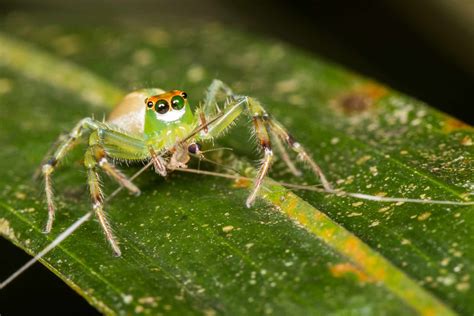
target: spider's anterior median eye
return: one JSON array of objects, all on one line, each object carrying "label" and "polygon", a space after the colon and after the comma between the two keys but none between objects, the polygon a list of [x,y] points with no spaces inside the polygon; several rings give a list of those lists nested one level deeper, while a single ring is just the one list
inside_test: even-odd
[{"label": "spider's anterior median eye", "polygon": [[185,103],[185,102],[182,96],[176,95],[178,96],[174,96],[171,100],[172,105],[173,109],[177,110],[181,110],[184,107]]},{"label": "spider's anterior median eye", "polygon": [[159,113],[160,114],[164,114],[168,112],[169,110],[169,105],[167,101],[165,100],[158,100],[155,105],[155,111]]}]

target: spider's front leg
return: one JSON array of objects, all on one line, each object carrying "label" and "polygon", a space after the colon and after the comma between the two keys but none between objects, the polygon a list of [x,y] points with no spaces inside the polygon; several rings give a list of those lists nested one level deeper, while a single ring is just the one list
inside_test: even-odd
[{"label": "spider's front leg", "polygon": [[117,159],[129,161],[141,161],[150,158],[147,148],[142,139],[136,138],[128,134],[111,129],[105,125],[100,127],[89,136],[89,146],[84,158],[84,164],[86,168],[89,188],[93,209],[96,215],[108,241],[112,248],[116,256],[120,256],[121,252],[104,210],[104,199],[100,184],[100,177],[97,170],[101,169],[120,185],[126,188],[132,193],[136,195],[140,194],[140,189],[112,163],[108,161],[108,156]]},{"label": "spider's front leg", "polygon": [[51,231],[55,215],[55,208],[52,184],[52,174],[60,163],[71,149],[77,144],[79,140],[90,133],[97,128],[97,125],[93,119],[89,118],[85,118],[80,121],[72,130],[70,133],[59,142],[51,158],[47,162],[42,165],[41,172],[43,175],[45,184],[45,188],[48,210],[48,219],[44,230],[45,234]]},{"label": "spider's front leg", "polygon": [[144,160],[149,158],[146,148],[142,140],[131,136],[127,134],[110,129],[106,124],[96,121],[90,118],[85,118],[76,125],[67,137],[61,139],[51,158],[44,163],[41,170],[45,180],[45,188],[48,207],[48,219],[45,230],[46,234],[50,232],[54,221],[55,209],[52,185],[51,176],[59,164],[70,150],[81,140],[89,136],[89,147],[86,152],[84,159],[84,163],[86,167],[90,191],[93,202],[93,207],[108,239],[117,255],[121,254],[111,230],[103,210],[103,197],[99,182],[99,176],[96,170],[101,169],[121,185],[126,188],[131,192],[137,195],[141,192],[128,178],[107,159],[106,152],[114,158],[124,160],[139,161]]},{"label": "spider's front leg", "polygon": [[87,177],[90,195],[91,196],[93,209],[96,215],[108,241],[112,248],[116,256],[120,256],[121,252],[108,220],[104,211],[104,196],[100,184],[100,178],[98,172],[98,168],[100,165],[99,161],[106,159],[104,154],[102,155],[100,148],[96,146],[92,146],[87,151],[84,158],[84,165],[87,171]]}]

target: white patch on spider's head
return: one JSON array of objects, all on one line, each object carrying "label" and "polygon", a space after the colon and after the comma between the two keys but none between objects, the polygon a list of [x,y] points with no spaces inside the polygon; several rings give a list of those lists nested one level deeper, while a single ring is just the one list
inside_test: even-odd
[{"label": "white patch on spider's head", "polygon": [[180,119],[185,113],[185,107],[184,107],[180,110],[171,110],[164,114],[160,114],[156,112],[155,113],[158,120],[165,122],[172,122]]}]

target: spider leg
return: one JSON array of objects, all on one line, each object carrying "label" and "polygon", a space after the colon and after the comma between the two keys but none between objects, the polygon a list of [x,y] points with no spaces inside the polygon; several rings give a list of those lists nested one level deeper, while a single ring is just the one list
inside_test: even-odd
[{"label": "spider leg", "polygon": [[121,185],[127,189],[132,193],[136,195],[140,195],[141,192],[139,188],[124,174],[112,163],[108,161],[108,160],[104,155],[98,162],[98,166],[106,173],[117,182]]},{"label": "spider leg", "polygon": [[224,83],[220,80],[214,79],[208,88],[202,109],[204,115],[209,116],[215,113],[216,111],[219,112],[221,111],[216,102],[217,98],[217,94],[221,91],[228,97],[230,97],[234,95],[231,88]]},{"label": "spider leg", "polygon": [[[52,228],[56,208],[54,202],[54,198],[52,184],[52,173],[56,170],[57,166],[64,158],[69,151],[82,139],[89,135],[89,145],[92,150],[98,146],[116,159],[142,160],[148,158],[143,141],[120,132],[111,129],[105,124],[90,118],[85,118],[80,121],[72,130],[67,137],[61,137],[59,142],[51,158],[47,162],[43,164],[41,169],[45,183],[45,189],[48,208],[48,219],[45,228],[45,232],[49,233]],[[130,181],[117,169],[107,161],[103,160],[99,165],[105,172],[133,193],[139,193],[139,189]]]},{"label": "spider leg", "polygon": [[252,116],[252,119],[256,136],[260,144],[260,146],[264,154],[261,165],[258,171],[254,182],[254,186],[251,192],[246,201],[246,206],[250,208],[255,201],[257,195],[262,184],[264,178],[268,172],[273,158],[273,153],[272,149],[269,135],[267,125],[265,121],[267,114],[263,108],[257,103],[247,99],[247,104],[250,112]]},{"label": "spider leg", "polygon": [[[216,114],[222,113],[222,110],[218,107],[217,99],[219,92],[222,92],[226,97],[230,99],[234,97],[233,93],[229,86],[228,86],[220,80],[214,79],[208,88],[206,94],[205,99],[201,107],[196,110],[196,116],[198,117],[200,125],[204,127],[200,134],[207,135],[209,132],[208,126],[209,122],[209,118],[216,116]],[[230,103],[224,103],[224,112],[226,107]]]},{"label": "spider leg", "polygon": [[110,154],[117,159],[119,157],[131,160],[143,159],[145,156],[143,144],[140,139],[136,139],[129,135],[110,129],[99,128],[99,129],[91,134],[89,140],[89,148],[96,159],[97,165],[108,175],[118,183],[127,189],[132,193],[136,195],[140,194],[139,188],[111,162],[106,158]]},{"label": "spider leg", "polygon": [[166,160],[165,162],[164,158],[157,154],[153,148],[151,146],[149,149],[150,156],[153,163],[154,168],[155,172],[159,174],[164,177],[167,175]]},{"label": "spider leg", "polygon": [[268,171],[272,161],[273,154],[269,134],[277,136],[276,144],[282,154],[282,158],[287,164],[291,171],[297,175],[299,172],[291,161],[283,146],[279,140],[285,141],[292,150],[296,152],[301,160],[309,165],[312,170],[319,178],[326,191],[330,192],[334,191],[318,164],[314,161],[301,144],[297,142],[277,120],[271,118],[260,103],[256,100],[248,96],[232,95],[230,101],[222,113],[207,126],[208,132],[199,136],[203,139],[209,139],[217,136],[223,132],[246,110],[252,118],[255,134],[259,142],[264,155],[261,165],[257,173],[253,188],[246,202],[246,206],[250,207],[254,202],[264,178]]},{"label": "spider leg", "polygon": [[53,154],[59,146],[59,144],[61,144],[67,140],[69,136],[70,135],[66,133],[62,133],[58,138],[51,146],[48,151],[44,156],[42,160],[40,165],[38,166],[33,175],[33,180],[37,180],[42,174],[42,168],[51,158]]},{"label": "spider leg", "polygon": [[268,171],[272,161],[273,155],[266,119],[268,115],[261,105],[256,101],[250,98],[243,96],[234,96],[233,100],[232,100],[221,115],[210,124],[208,126],[208,133],[204,135],[200,134],[202,139],[209,139],[217,136],[224,132],[245,110],[247,110],[252,119],[255,133],[261,148],[264,154],[261,165],[258,170],[256,178],[254,182],[254,186],[246,202],[247,207],[251,207],[255,200],[264,178]]},{"label": "spider leg", "polygon": [[93,147],[88,149],[85,155],[84,160],[84,165],[87,171],[88,184],[94,212],[96,215],[108,241],[112,248],[116,256],[120,256],[121,252],[108,220],[104,211],[104,198],[102,190],[100,186],[100,178],[97,172],[98,166],[97,160],[102,159],[96,156],[97,152]]},{"label": "spider leg", "polygon": [[300,176],[303,174],[302,173],[294,164],[284,146],[281,140],[277,134],[271,129],[270,128],[270,133],[272,136],[272,140],[276,146],[280,154],[282,159],[286,164],[289,170],[296,176]]},{"label": "spider leg", "polygon": [[297,153],[299,158],[304,162],[308,164],[314,173],[319,177],[322,184],[324,188],[327,192],[333,192],[334,190],[322,171],[318,164],[314,161],[301,144],[295,140],[295,138],[291,136],[283,125],[276,120],[272,118],[268,117],[267,121],[268,121],[270,129],[279,137],[287,143],[289,147]]},{"label": "spider leg", "polygon": [[85,118],[78,123],[67,136],[62,138],[56,148],[51,158],[47,162],[42,165],[41,170],[45,183],[45,190],[48,208],[48,219],[44,231],[45,233],[49,233],[52,227],[55,215],[55,210],[54,197],[52,185],[52,174],[57,167],[58,163],[60,163],[66,155],[78,142],[85,135],[98,128],[98,123],[90,118]]}]

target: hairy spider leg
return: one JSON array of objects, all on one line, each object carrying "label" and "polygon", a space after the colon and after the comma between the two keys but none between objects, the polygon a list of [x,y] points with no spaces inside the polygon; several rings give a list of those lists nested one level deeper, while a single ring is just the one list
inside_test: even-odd
[{"label": "hairy spider leg", "polygon": [[146,145],[143,139],[137,138],[122,132],[111,129],[104,124],[92,132],[89,138],[89,147],[85,155],[84,162],[87,172],[89,189],[94,212],[115,255],[119,256],[122,254],[117,241],[112,230],[104,210],[104,199],[100,183],[100,177],[97,171],[101,169],[113,179],[134,194],[138,195],[140,191],[128,177],[127,177],[108,160],[107,157],[119,160],[134,161],[141,161],[150,158]]},{"label": "hairy spider leg", "polygon": [[270,128],[270,133],[272,137],[272,141],[276,144],[276,148],[277,148],[280,154],[282,159],[285,163],[292,174],[298,177],[302,175],[302,173],[295,165],[291,159],[287,151],[278,135],[271,129]]},{"label": "hairy spider leg", "polygon": [[263,179],[267,173],[272,161],[273,153],[271,148],[271,144],[266,124],[264,118],[267,115],[264,109],[256,102],[245,96],[233,96],[231,101],[228,103],[220,117],[207,126],[207,133],[203,133],[200,135],[201,139],[211,139],[220,135],[244,112],[248,113],[252,119],[255,133],[264,154],[261,165],[258,171],[254,182],[254,186],[246,202],[247,207],[251,207],[254,202],[262,183]]},{"label": "hairy spider leg", "polygon": [[[237,98],[230,87],[220,80],[214,79],[211,84],[207,90],[206,97],[203,105],[200,111],[203,111],[199,115],[201,124],[205,124],[207,118],[221,111],[217,104],[217,95],[221,92],[227,97],[231,100]],[[272,137],[272,141],[274,141],[282,159],[287,166],[290,171],[296,176],[301,176],[302,174],[300,170],[295,166],[282,143],[275,132],[269,130]],[[208,129],[206,128],[205,133]]]},{"label": "hairy spider leg", "polygon": [[312,170],[319,178],[324,188],[328,192],[334,192],[334,190],[322,171],[318,164],[314,161],[301,144],[295,140],[295,138],[290,135],[286,129],[281,123],[274,119],[270,117],[266,117],[270,130],[272,131],[279,137],[288,144],[288,146],[298,154],[299,159],[308,164]]},{"label": "hairy spider leg", "polygon": [[78,142],[82,138],[93,130],[96,126],[93,120],[89,118],[85,118],[78,122],[68,135],[67,137],[60,137],[60,142],[56,144],[56,148],[52,157],[48,159],[46,163],[42,164],[41,171],[43,175],[45,183],[45,188],[48,210],[48,219],[44,230],[45,234],[51,231],[55,215],[55,207],[53,194],[52,181],[51,177],[58,163],[61,162],[66,155]]},{"label": "hairy spider leg", "polygon": [[[221,91],[228,97],[230,101],[226,103],[221,118],[210,124],[200,135],[204,137],[214,137],[221,133],[234,122],[243,110],[242,106],[246,103],[246,107],[252,118],[253,123],[256,136],[264,153],[264,157],[256,178],[253,189],[245,204],[250,207],[254,202],[263,180],[270,166],[273,155],[269,134],[271,135],[281,155],[282,160],[285,162],[291,172],[297,176],[301,175],[301,171],[294,165],[280,140],[282,140],[294,151],[298,154],[299,159],[309,165],[311,169],[320,179],[325,189],[329,192],[334,191],[318,164],[314,161],[301,144],[296,141],[287,131],[282,124],[270,117],[261,104],[256,100],[247,96],[239,96],[234,94],[230,88],[226,84],[219,80],[214,80],[209,87],[206,95],[206,99],[203,106],[200,110],[207,118],[217,111],[215,108],[217,95]],[[217,108],[219,114],[221,110]]]},{"label": "hairy spider leg", "polygon": [[222,91],[226,96],[231,97],[235,96],[231,88],[220,80],[214,79],[210,85],[207,90],[205,99],[202,108],[204,114],[208,116],[214,115],[216,111],[219,112],[222,110],[218,107],[217,101],[217,97],[218,93]]},{"label": "hairy spider leg", "polygon": [[120,256],[121,252],[108,220],[104,211],[104,198],[102,190],[100,186],[100,178],[98,172],[98,164],[97,160],[101,159],[98,148],[96,147],[92,147],[87,150],[84,159],[84,165],[87,171],[87,178],[93,209],[105,234],[106,238],[111,246],[116,256]]},{"label": "hairy spider leg", "polygon": [[98,166],[108,175],[118,183],[123,186],[135,195],[139,195],[140,191],[138,187],[111,162],[106,158],[108,156],[114,159],[132,161],[143,160],[147,158],[144,145],[143,140],[133,137],[122,132],[120,132],[110,129],[100,128],[93,132],[92,132],[89,138],[89,146],[92,150]]},{"label": "hairy spider leg", "polygon": [[149,151],[151,159],[152,160],[155,172],[159,174],[164,177],[167,175],[166,160],[165,162],[164,158],[157,154],[153,147],[149,147]]},{"label": "hairy spider leg", "polygon": [[54,220],[55,210],[52,191],[51,176],[57,165],[73,147],[79,139],[85,138],[89,134],[89,147],[85,153],[84,162],[87,171],[88,183],[94,211],[103,229],[107,239],[111,245],[116,255],[120,255],[120,251],[104,212],[103,207],[103,197],[100,185],[100,180],[97,170],[101,169],[113,179],[134,194],[139,194],[140,190],[118,169],[112,163],[108,161],[107,156],[117,160],[138,161],[145,160],[150,158],[143,140],[124,133],[111,129],[105,124],[90,118],[87,118],[80,121],[73,129],[66,140],[59,145],[53,156],[47,163],[43,165],[42,169],[45,180],[46,193],[48,206],[48,220],[46,225],[45,232],[50,232]]}]

